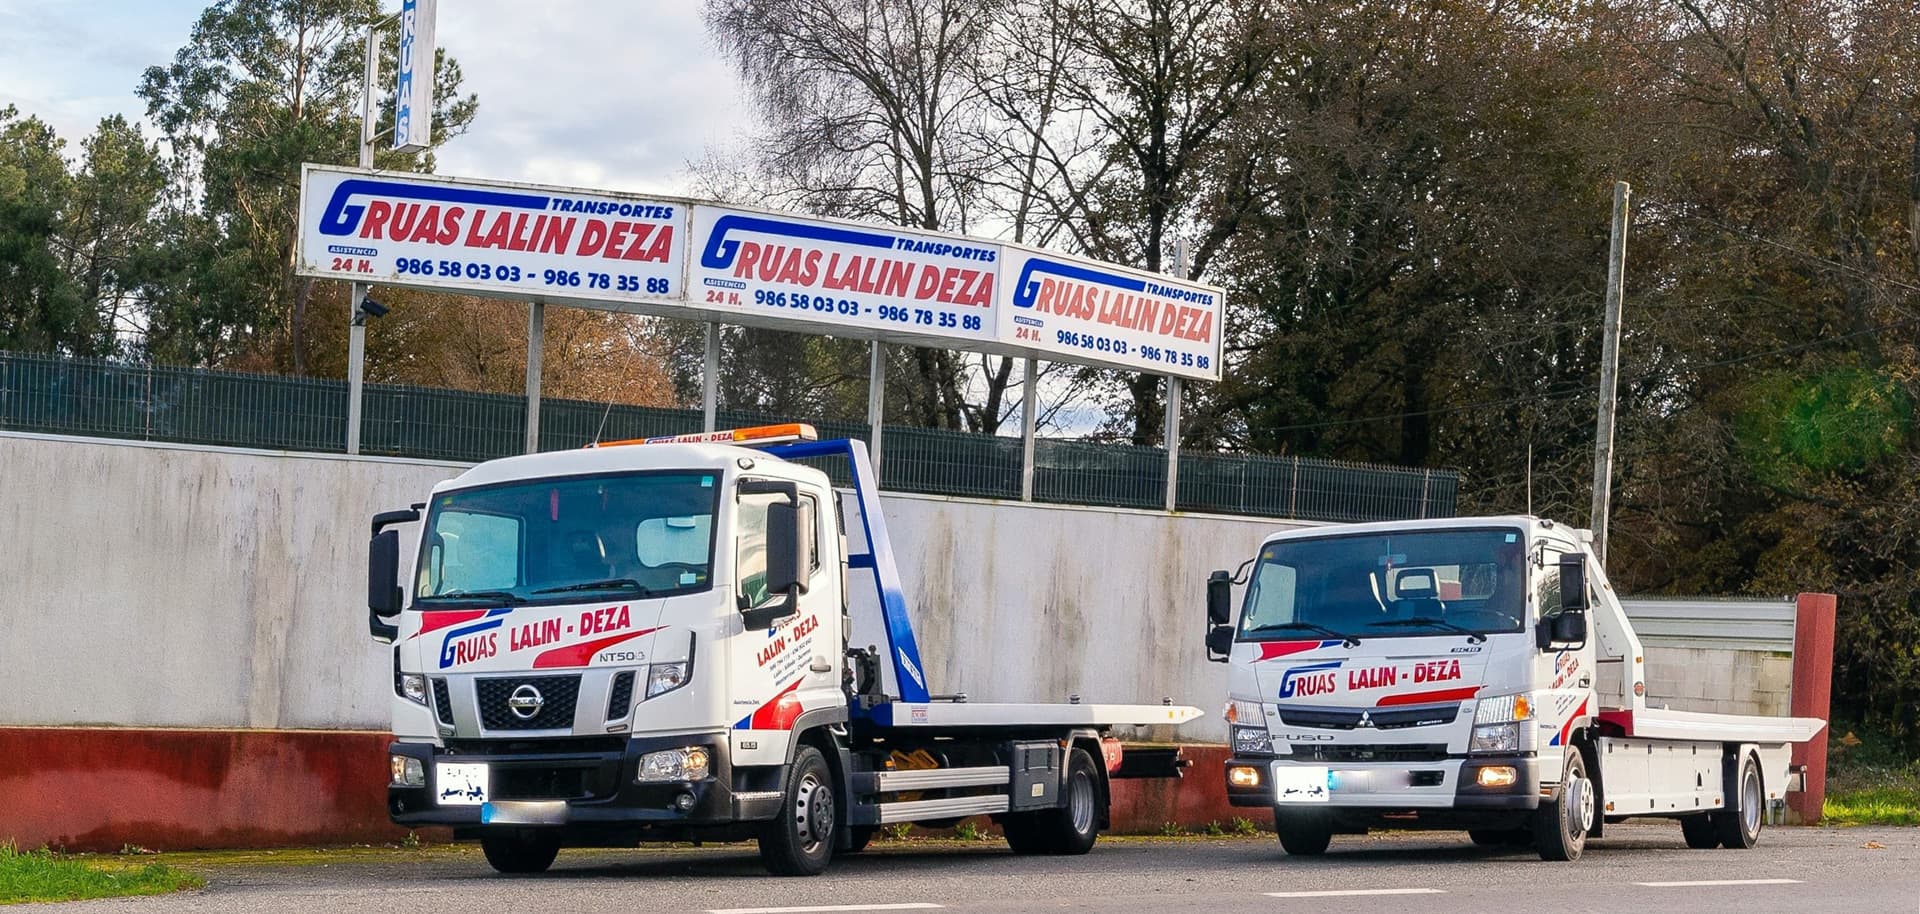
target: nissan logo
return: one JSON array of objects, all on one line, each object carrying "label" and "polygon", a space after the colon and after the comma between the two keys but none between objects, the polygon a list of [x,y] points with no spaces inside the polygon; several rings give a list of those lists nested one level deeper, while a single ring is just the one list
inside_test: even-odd
[{"label": "nissan logo", "polygon": [[540,691],[531,684],[523,684],[513,691],[507,701],[508,708],[517,717],[524,720],[530,720],[536,716],[545,703]]}]

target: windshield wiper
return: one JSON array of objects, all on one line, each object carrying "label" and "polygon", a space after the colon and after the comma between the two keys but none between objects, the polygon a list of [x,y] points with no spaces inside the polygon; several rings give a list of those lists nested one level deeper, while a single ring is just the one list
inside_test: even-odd
[{"label": "windshield wiper", "polygon": [[1481,643],[1487,641],[1487,636],[1483,633],[1462,627],[1439,618],[1421,616],[1394,620],[1387,620],[1369,623],[1369,627],[1379,627],[1405,625],[1423,625],[1465,635],[1471,643]]},{"label": "windshield wiper", "polygon": [[476,590],[474,591],[454,591],[417,598],[416,602],[451,600],[480,600],[495,601],[511,604],[522,604],[526,602],[526,598],[510,592],[498,590]]},{"label": "windshield wiper", "polygon": [[656,593],[632,578],[613,578],[547,588],[532,591],[536,595],[621,588],[633,590],[644,596],[652,596]]},{"label": "windshield wiper", "polygon": [[1340,632],[1314,623],[1296,621],[1256,627],[1242,634],[1253,634],[1261,632],[1295,630],[1315,633],[1331,638],[1340,638],[1346,647],[1357,647],[1361,642],[1357,636]]}]

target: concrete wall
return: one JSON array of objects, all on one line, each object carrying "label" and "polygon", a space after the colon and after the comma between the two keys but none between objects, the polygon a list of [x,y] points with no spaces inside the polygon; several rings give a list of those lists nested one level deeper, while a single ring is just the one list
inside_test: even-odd
[{"label": "concrete wall", "polygon": [[[0,725],[361,729],[385,729],[391,661],[364,628],[364,555],[370,514],[423,499],[431,484],[462,471],[458,464],[0,434],[0,542],[8,543],[0,584],[9,606],[0,619]],[[981,700],[1063,700],[1075,692],[1092,701],[1196,704],[1211,714],[1179,734],[1186,739],[1223,740],[1216,709],[1224,693],[1224,665],[1206,663],[1202,644],[1205,576],[1213,568],[1235,566],[1280,522],[1122,510],[1027,505],[901,495],[883,498],[930,676],[937,691],[964,691]]]}]

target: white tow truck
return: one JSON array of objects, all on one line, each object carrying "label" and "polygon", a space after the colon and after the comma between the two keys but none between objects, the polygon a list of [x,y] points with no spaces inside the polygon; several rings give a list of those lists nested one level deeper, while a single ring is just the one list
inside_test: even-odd
[{"label": "white tow truck", "polygon": [[[1106,823],[1111,778],[1180,776],[1183,763],[1170,748],[1122,753],[1114,727],[1179,724],[1200,716],[1198,709],[1168,705],[993,704],[930,693],[863,443],[816,440],[811,426],[791,425],[673,437],[494,460],[435,487],[427,502],[374,517],[369,564],[369,624],[375,638],[393,643],[389,814],[401,826],[451,826],[457,838],[479,838],[490,865],[503,872],[544,872],[562,846],[629,846],[645,840],[757,840],[765,866],[780,875],[817,875],[835,854],[859,851],[880,827],[896,823],[936,825],[979,814],[994,817],[1017,854],[1084,854]],[[854,481],[844,492],[802,459],[838,460]],[[424,521],[404,579],[399,524]]]},{"label": "white tow truck", "polygon": [[[1789,744],[1811,739],[1825,726],[1821,720],[1692,713],[1648,707],[1641,644],[1591,548],[1591,533],[1532,517],[1485,517],[1329,526],[1273,534],[1237,573],[1214,571],[1208,585],[1208,657],[1230,664],[1227,710],[1233,752],[1223,771],[1233,805],[1271,807],[1284,851],[1298,855],[1324,854],[1333,835],[1384,827],[1466,829],[1476,845],[1532,845],[1545,860],[1573,860],[1607,824],[1632,817],[1676,818],[1690,848],[1750,848],[1758,838],[1766,804],[1783,801],[1790,779]],[[1232,618],[1231,587],[1248,583],[1237,621]]]}]

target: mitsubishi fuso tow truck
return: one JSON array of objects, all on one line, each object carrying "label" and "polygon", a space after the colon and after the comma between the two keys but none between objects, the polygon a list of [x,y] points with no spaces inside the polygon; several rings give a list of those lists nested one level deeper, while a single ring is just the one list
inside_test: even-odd
[{"label": "mitsubishi fuso tow truck", "polygon": [[[1237,573],[1214,571],[1207,592],[1209,658],[1229,663],[1227,716],[1232,749],[1224,774],[1233,805],[1272,807],[1280,843],[1290,855],[1321,855],[1334,835],[1383,827],[1465,829],[1477,845],[1533,846],[1544,860],[1571,860],[1610,823],[1635,816],[1677,819],[1690,848],[1750,848],[1759,837],[1765,805],[1784,800],[1790,774],[1789,745],[1818,735],[1824,721],[1683,712],[1647,706],[1643,648],[1584,532],[1535,517],[1486,517],[1330,526],[1273,534]],[[1232,617],[1232,586],[1247,583],[1237,622]]]},{"label": "mitsubishi fuso tow truck", "polygon": [[[457,838],[479,838],[490,865],[503,872],[544,872],[562,846],[629,846],[648,840],[757,840],[764,865],[777,875],[817,875],[835,854],[859,851],[882,825],[954,823],[967,816],[992,816],[1017,854],[1084,854],[1107,823],[1109,782],[1124,777],[1179,777],[1182,761],[1168,748],[1123,753],[1114,728],[1180,724],[1201,715],[1196,708],[1162,705],[982,703],[930,691],[863,442],[818,440],[807,425],[698,434],[493,460],[435,487],[427,502],[374,517],[369,563],[369,623],[375,638],[393,643],[389,813],[402,826],[451,826]],[[804,459],[841,461],[853,483],[843,492]],[[419,522],[418,548],[403,569],[399,524]]]}]

